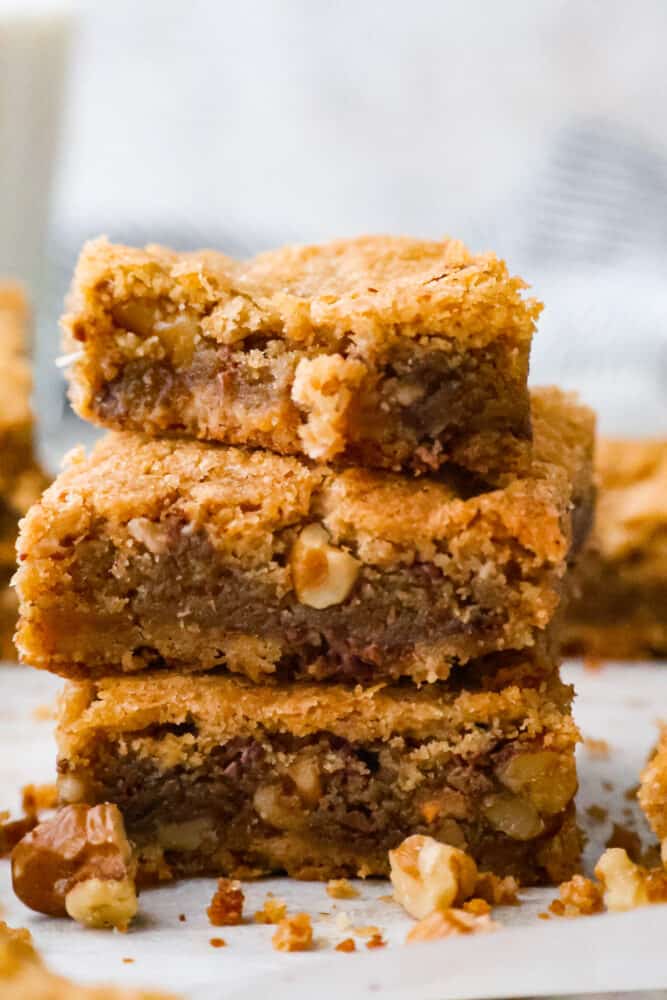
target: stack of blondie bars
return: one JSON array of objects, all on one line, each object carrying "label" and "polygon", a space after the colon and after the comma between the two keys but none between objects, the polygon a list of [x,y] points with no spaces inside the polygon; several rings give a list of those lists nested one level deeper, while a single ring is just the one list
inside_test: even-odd
[{"label": "stack of blondie bars", "polygon": [[19,519],[38,497],[45,484],[43,475],[36,462],[33,450],[33,420],[30,406],[31,378],[27,355],[28,324],[28,306],[22,289],[14,283],[0,282],[0,660],[15,660],[15,650],[12,640],[17,620],[17,601],[10,582],[15,570],[16,558],[16,538]]},{"label": "stack of blondie bars", "polygon": [[83,249],[65,324],[73,403],[81,416],[112,430],[87,458],[80,450],[24,521],[20,544],[20,648],[24,661],[68,677],[58,727],[60,801],[119,804],[145,878],[190,874],[258,874],[279,871],[312,878],[387,873],[387,851],[411,833],[425,833],[468,850],[482,868],[529,884],[566,878],[577,865],[580,846],[574,815],[576,729],[571,716],[571,689],[559,680],[558,624],[571,566],[592,521],[593,416],[573,399],[553,388],[528,392],[530,344],[540,307],[494,255],[472,256],[458,241],[428,242],[377,237],[280,250],[240,263],[214,252],[177,254],[154,246],[141,251],[97,241]]}]

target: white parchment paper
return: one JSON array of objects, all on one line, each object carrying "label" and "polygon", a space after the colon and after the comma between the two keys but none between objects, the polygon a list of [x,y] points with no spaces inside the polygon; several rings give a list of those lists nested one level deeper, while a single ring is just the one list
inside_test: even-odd
[{"label": "white parchment paper", "polygon": [[[504,926],[495,934],[406,947],[403,942],[411,922],[394,903],[379,899],[391,890],[386,882],[358,883],[360,897],[355,900],[332,900],[322,885],[275,879],[245,884],[247,914],[260,908],[268,890],[286,900],[290,910],[311,912],[318,947],[310,953],[277,954],[270,945],[273,928],[251,924],[228,928],[211,928],[205,912],[215,884],[211,879],[194,880],[145,892],[141,897],[141,916],[127,935],[82,929],[69,921],[41,917],[28,911],[12,896],[8,862],[0,862],[0,900],[8,923],[30,927],[40,950],[51,967],[80,981],[152,986],[171,990],[194,1000],[269,997],[273,1000],[305,1000],[380,996],[397,1000],[439,1000],[476,997],[529,996],[631,990],[667,989],[667,906],[655,906],[628,914],[571,920],[538,920],[554,893],[537,889],[524,893],[522,907],[495,910],[494,917]],[[615,821],[635,828],[649,842],[651,838],[635,804],[627,798],[656,736],[656,720],[667,717],[667,665],[607,665],[595,672],[570,663],[565,674],[579,689],[576,715],[585,737],[609,742],[609,756],[599,756],[593,744],[581,746],[579,809],[589,838],[585,858],[588,869],[599,855]],[[22,784],[52,780],[54,764],[53,722],[36,717],[35,709],[52,702],[60,681],[27,668],[0,668],[0,807],[16,809]],[[389,944],[383,949],[367,951],[363,937],[357,937],[357,954],[335,953],[332,945],[355,933],[350,928],[377,925]],[[608,809],[608,821],[594,824],[585,815],[592,803]],[[213,949],[210,938],[222,936],[228,946]]]}]

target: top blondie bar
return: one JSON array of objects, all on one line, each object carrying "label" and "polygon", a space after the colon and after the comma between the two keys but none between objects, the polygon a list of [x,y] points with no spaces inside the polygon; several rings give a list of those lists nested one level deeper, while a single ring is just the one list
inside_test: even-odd
[{"label": "top blondie bar", "polygon": [[526,385],[531,341],[541,304],[523,294],[526,286],[493,254],[472,255],[459,240],[425,241],[397,237],[369,236],[316,246],[290,246],[241,262],[214,251],[178,253],[155,245],[139,250],[98,239],[82,248],[63,325],[73,406],[83,418],[112,429],[188,436],[235,445],[249,445],[323,461],[420,472],[453,463],[493,483],[526,466],[531,449],[530,402]]}]

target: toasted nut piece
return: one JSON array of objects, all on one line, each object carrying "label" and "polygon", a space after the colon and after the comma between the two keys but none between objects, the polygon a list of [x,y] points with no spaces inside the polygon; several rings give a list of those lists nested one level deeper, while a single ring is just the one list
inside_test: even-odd
[{"label": "toasted nut piece", "polygon": [[557,916],[572,917],[587,916],[602,912],[603,908],[603,894],[600,886],[591,880],[576,873],[572,878],[559,886],[559,898],[552,901],[549,907],[550,912]]},{"label": "toasted nut piece", "polygon": [[299,913],[281,920],[272,938],[272,943],[275,950],[291,952],[309,950],[312,946],[313,937],[310,916],[306,913]]},{"label": "toasted nut piece", "polygon": [[554,815],[562,811],[575,795],[578,786],[575,762],[573,758],[553,751],[541,750],[514,754],[497,769],[498,779],[511,791],[524,796],[530,800],[540,814],[544,816]]},{"label": "toasted nut piece", "polygon": [[75,884],[65,897],[65,907],[69,916],[83,925],[93,928],[114,928],[120,931],[126,931],[129,925],[136,915],[138,909],[138,905],[134,881],[128,878],[117,880],[90,878]]},{"label": "toasted nut piece", "polygon": [[[86,900],[95,901],[95,905],[101,905],[98,883],[122,883],[117,895],[124,899],[123,912],[129,912],[129,886],[133,885],[136,866],[120,812],[115,805],[107,803],[92,807],[82,804],[66,806],[52,817],[38,825],[17,844],[12,853],[12,876],[14,891],[25,905],[38,912],[64,917],[71,909],[82,915],[86,909]],[[77,884],[95,883],[87,895],[82,889],[67,906],[66,899]],[[110,892],[106,889],[106,898],[110,899]]]},{"label": "toasted nut piece", "polygon": [[327,884],[326,891],[329,896],[336,899],[347,899],[358,898],[359,893],[355,887],[345,878],[339,879],[330,879]]},{"label": "toasted nut piece", "polygon": [[513,839],[521,841],[528,840],[538,837],[544,831],[544,824],[532,802],[525,798],[506,791],[487,796],[483,803],[482,808],[484,814],[489,823],[498,830]]},{"label": "toasted nut piece", "polygon": [[464,934],[487,933],[498,929],[499,925],[490,918],[488,914],[476,915],[460,909],[450,909],[436,910],[418,922],[407,934],[406,943],[412,943],[446,938],[451,936]]},{"label": "toasted nut piece", "polygon": [[300,603],[319,610],[341,603],[348,597],[356,581],[360,568],[360,563],[353,556],[331,545],[326,531],[321,525],[311,524],[304,528],[292,548],[290,563],[295,590]]},{"label": "toasted nut piece", "polygon": [[404,840],[398,848],[389,852],[391,870],[390,876],[394,889],[394,897],[410,915],[419,919],[427,916],[437,908],[447,908],[461,903],[473,894],[477,876],[477,869],[474,861],[465,852],[422,835],[413,835]]},{"label": "toasted nut piece", "polygon": [[214,926],[229,926],[238,925],[243,922],[243,907],[245,898],[239,883],[228,878],[220,878],[215,892],[207,909],[207,913],[210,923]]},{"label": "toasted nut piece", "polygon": [[647,905],[649,901],[646,883],[646,871],[630,860],[625,850],[621,848],[610,848],[605,851],[599,859],[594,871],[602,886],[605,906],[611,911],[624,911]]}]

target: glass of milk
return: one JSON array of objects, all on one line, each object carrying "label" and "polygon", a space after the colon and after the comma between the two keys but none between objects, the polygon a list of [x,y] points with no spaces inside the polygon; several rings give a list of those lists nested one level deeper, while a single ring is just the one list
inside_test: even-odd
[{"label": "glass of milk", "polygon": [[72,4],[62,0],[0,0],[0,276],[11,276],[25,281],[33,294],[40,277],[45,242],[68,47],[72,22]]}]

